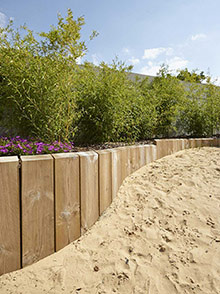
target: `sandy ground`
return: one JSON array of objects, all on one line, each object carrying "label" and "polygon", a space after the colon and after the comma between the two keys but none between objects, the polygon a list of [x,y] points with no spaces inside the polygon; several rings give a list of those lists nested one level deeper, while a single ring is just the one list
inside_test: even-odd
[{"label": "sandy ground", "polygon": [[96,224],[81,238],[57,253],[44,259],[37,263],[22,270],[1,276],[0,281],[0,293],[20,293],[25,294],[38,293],[117,293],[121,294],[140,293],[146,294],[201,293],[201,294],[220,293],[220,149],[214,148],[203,148],[182,151],[173,155],[164,158],[144,167],[126,179],[119,192],[118,196]]}]

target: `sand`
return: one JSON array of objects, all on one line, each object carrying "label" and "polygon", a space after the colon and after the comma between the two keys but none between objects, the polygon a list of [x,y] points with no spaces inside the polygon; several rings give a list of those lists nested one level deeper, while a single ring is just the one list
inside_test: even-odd
[{"label": "sand", "polygon": [[181,151],[175,154],[161,159],[139,170],[125,180],[112,204],[100,218],[98,222],[81,238],[58,252],[26,268],[0,277],[0,293],[20,293],[25,294],[38,293],[120,293],[159,294],[188,293],[220,293],[220,148],[201,148]]}]

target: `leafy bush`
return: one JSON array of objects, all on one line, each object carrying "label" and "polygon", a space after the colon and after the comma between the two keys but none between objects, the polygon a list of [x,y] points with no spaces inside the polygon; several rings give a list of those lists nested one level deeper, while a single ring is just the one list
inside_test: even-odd
[{"label": "leafy bush", "polygon": [[114,141],[133,141],[139,139],[141,134],[140,125],[148,119],[148,125],[152,115],[149,108],[148,110],[146,106],[150,103],[145,103],[146,97],[144,97],[137,84],[128,79],[127,72],[131,69],[116,60],[111,66],[102,62],[98,68],[93,66],[92,64],[86,63],[82,69],[78,77],[80,81],[76,90],[78,98],[77,99],[77,111],[80,115],[77,125],[78,126],[77,135],[75,139],[77,142],[84,143]]},{"label": "leafy bush", "polygon": [[[190,73],[187,69],[180,71],[177,77],[171,75],[167,67],[163,66],[151,83],[148,79],[132,81],[127,75],[132,68],[116,60],[112,64],[108,65],[103,62],[97,67],[87,62],[81,66],[77,66],[77,59],[85,54],[87,50],[85,42],[81,41],[80,31],[85,22],[83,16],[74,21],[71,9],[64,20],[59,14],[57,27],[52,26],[48,33],[42,32],[36,38],[33,32],[23,25],[21,30],[14,30],[12,22],[5,28],[0,28],[0,116],[1,126],[23,136],[32,136],[36,138],[42,138],[45,142],[64,141],[75,141],[79,143],[99,143],[109,141],[133,141],[156,137],[167,137],[175,135],[208,136],[220,129],[220,93],[219,88],[210,83],[210,78],[202,72],[198,75],[195,70]],[[91,40],[98,34],[94,31],[90,37]],[[201,83],[206,81],[205,86]]]},{"label": "leafy bush", "polygon": [[62,139],[66,140],[74,136],[74,122],[76,118],[75,107],[75,92],[71,90],[74,88],[75,78],[78,68],[76,64],[77,59],[85,54],[86,49],[85,42],[80,42],[80,30],[84,22],[84,18],[78,18],[77,21],[73,20],[72,12],[68,9],[68,15],[65,20],[60,16],[58,16],[58,27],[52,27],[48,33],[39,33],[40,41],[34,37],[34,33],[25,27],[22,27],[22,32],[12,29],[12,22],[5,28],[0,28],[0,75],[2,79],[0,86],[1,93],[0,104],[4,106],[4,124],[15,130],[23,135],[29,135],[42,138],[49,141],[57,139]]},{"label": "leafy bush", "polygon": [[157,77],[153,80],[150,86],[150,91],[152,98],[152,102],[154,105],[156,113],[156,119],[154,132],[155,136],[160,137],[168,137],[174,134],[176,130],[175,124],[181,106],[183,101],[184,95],[184,87],[182,83],[180,83],[178,79],[170,74],[168,68],[164,66],[162,66],[159,72]]},{"label": "leafy bush", "polygon": [[181,110],[178,117],[177,122],[179,133],[182,135],[186,135],[195,137],[204,136],[212,136],[216,131],[220,129],[220,88],[210,83],[210,79],[207,84],[203,84],[195,83],[192,79],[191,83],[184,84],[185,96],[182,101]]}]

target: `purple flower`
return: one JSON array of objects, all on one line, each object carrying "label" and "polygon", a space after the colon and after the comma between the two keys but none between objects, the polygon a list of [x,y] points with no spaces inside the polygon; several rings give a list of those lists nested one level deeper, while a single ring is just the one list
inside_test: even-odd
[{"label": "purple flower", "polygon": [[8,151],[8,149],[4,148],[6,149],[2,149],[0,152],[7,153]]},{"label": "purple flower", "polygon": [[8,138],[10,137],[6,137],[0,136],[0,155],[7,154],[7,153],[10,155],[15,154],[37,154],[53,152],[68,152],[72,149],[74,145],[72,142],[68,143],[65,142],[55,141],[52,143],[45,143],[39,140],[40,141],[35,141],[34,138],[30,138],[24,139],[19,136]]},{"label": "purple flower", "polygon": [[11,144],[9,143],[4,146],[7,147],[11,146]]}]

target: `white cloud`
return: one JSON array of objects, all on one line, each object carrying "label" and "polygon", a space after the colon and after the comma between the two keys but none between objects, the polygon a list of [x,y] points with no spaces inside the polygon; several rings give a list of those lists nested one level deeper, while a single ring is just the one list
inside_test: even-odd
[{"label": "white cloud", "polygon": [[149,65],[142,68],[141,67],[140,73],[143,74],[152,76],[156,76],[159,71],[160,67],[161,66],[157,64],[153,64],[151,65],[149,67]]},{"label": "white cloud", "polygon": [[203,34],[195,34],[197,35],[192,35],[191,38],[192,41],[200,40],[208,38],[207,37],[207,35]]},{"label": "white cloud", "polygon": [[174,57],[170,59],[167,59],[163,61],[155,62],[149,61],[146,66],[142,67],[140,71],[141,74],[143,74],[155,76],[159,71],[163,63],[168,65],[169,66],[169,70],[177,72],[175,71],[186,67],[188,63],[188,60],[182,58],[177,56]]},{"label": "white cloud", "polygon": [[132,65],[136,65],[140,63],[140,60],[137,58],[133,57],[128,60]]},{"label": "white cloud", "polygon": [[174,49],[170,47],[166,48],[164,49],[166,49],[165,52],[166,55],[169,56],[173,55],[174,51]]},{"label": "white cloud", "polygon": [[6,26],[7,21],[7,17],[4,13],[0,12],[0,27],[2,27]]},{"label": "white cloud", "polygon": [[188,60],[182,58],[177,56],[176,56],[172,58],[168,60],[167,59],[165,63],[168,65],[170,70],[176,70],[181,69],[187,67],[188,61]]},{"label": "white cloud", "polygon": [[165,48],[166,47],[160,47],[158,48],[145,49],[144,52],[144,56],[141,58],[146,59],[156,59],[159,55],[163,54],[167,54],[165,55],[169,56],[173,54],[173,49],[169,47]]}]

